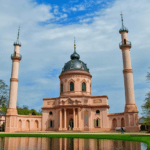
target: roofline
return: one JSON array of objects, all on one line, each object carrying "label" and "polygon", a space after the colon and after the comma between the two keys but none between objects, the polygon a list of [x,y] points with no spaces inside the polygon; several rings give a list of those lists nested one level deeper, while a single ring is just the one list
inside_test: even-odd
[{"label": "roofline", "polygon": [[71,97],[69,98],[74,97],[81,97],[94,98],[107,98],[108,99],[107,95],[94,96],[90,96],[76,95],[71,95],[69,96],[63,96],[52,98],[43,98],[43,100],[54,100],[62,98],[68,98]]}]

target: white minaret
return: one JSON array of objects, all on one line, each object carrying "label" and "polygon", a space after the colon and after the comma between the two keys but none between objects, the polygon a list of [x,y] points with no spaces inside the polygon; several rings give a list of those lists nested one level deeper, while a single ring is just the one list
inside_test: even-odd
[{"label": "white minaret", "polygon": [[131,42],[129,41],[128,40],[128,30],[125,26],[124,28],[123,19],[123,14],[121,14],[122,26],[119,32],[121,35],[121,40],[122,40],[120,44],[119,45],[120,49],[122,50],[123,66],[124,83],[125,93],[125,103],[126,101],[125,108],[125,112],[124,110],[125,116],[125,123],[126,131],[135,131],[140,130],[137,128],[138,124],[138,112],[137,107],[135,103],[134,89],[133,76],[133,71],[131,65],[130,50],[131,46]]},{"label": "white minaret", "polygon": [[15,121],[17,114],[17,110],[16,106],[17,100],[18,81],[19,81],[18,78],[19,67],[19,63],[22,57],[20,54],[20,50],[21,44],[19,41],[19,35],[20,27],[18,30],[18,35],[17,40],[18,41],[14,42],[14,52],[11,56],[12,62],[12,71],[10,81],[10,86],[9,105],[7,110],[6,119],[6,125],[5,130],[6,132],[10,132],[15,130],[15,125],[14,128],[12,123],[17,122]]}]

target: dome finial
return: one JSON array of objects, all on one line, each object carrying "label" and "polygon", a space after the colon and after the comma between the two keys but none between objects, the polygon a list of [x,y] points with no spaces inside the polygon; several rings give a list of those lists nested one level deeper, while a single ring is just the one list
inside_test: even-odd
[{"label": "dome finial", "polygon": [[120,13],[121,16],[122,26],[122,29],[124,27],[123,22],[123,15],[121,11],[121,15]]},{"label": "dome finial", "polygon": [[74,38],[74,52],[76,52],[76,48],[75,37]]}]

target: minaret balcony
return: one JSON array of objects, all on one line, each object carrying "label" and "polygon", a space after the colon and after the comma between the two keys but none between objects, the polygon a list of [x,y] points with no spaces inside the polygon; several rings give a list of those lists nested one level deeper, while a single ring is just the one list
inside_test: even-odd
[{"label": "minaret balcony", "polygon": [[21,60],[22,59],[22,55],[21,55],[17,53],[13,53],[15,54],[11,54],[11,59],[17,59]]},{"label": "minaret balcony", "polygon": [[123,41],[119,43],[120,50],[122,47],[127,47],[131,48],[131,42],[129,41]]}]

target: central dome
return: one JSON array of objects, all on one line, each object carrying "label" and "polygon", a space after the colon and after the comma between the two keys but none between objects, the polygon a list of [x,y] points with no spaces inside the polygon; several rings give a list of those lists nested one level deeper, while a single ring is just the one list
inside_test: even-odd
[{"label": "central dome", "polygon": [[75,70],[83,70],[89,72],[89,68],[88,70],[87,65],[82,61],[78,59],[80,59],[80,55],[76,52],[76,45],[74,42],[74,53],[70,56],[71,60],[66,63],[65,64],[63,68],[61,73],[66,72],[64,71]]}]

